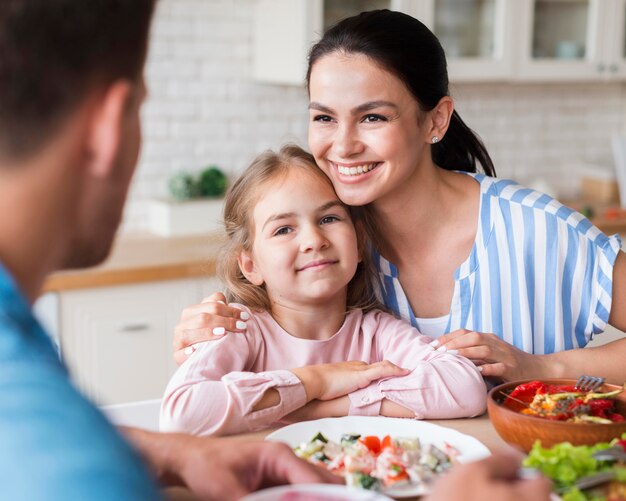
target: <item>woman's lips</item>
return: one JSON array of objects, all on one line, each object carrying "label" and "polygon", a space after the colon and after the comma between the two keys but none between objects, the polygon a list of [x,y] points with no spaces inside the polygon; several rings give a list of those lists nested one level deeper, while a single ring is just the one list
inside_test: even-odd
[{"label": "woman's lips", "polygon": [[379,162],[365,162],[357,164],[338,164],[333,162],[329,162],[343,179],[348,178],[353,179],[360,178],[367,175],[377,168],[383,163]]}]

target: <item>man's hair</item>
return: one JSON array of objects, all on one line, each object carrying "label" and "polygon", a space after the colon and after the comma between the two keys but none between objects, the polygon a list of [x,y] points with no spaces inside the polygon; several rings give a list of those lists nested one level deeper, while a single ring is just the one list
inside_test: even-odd
[{"label": "man's hair", "polygon": [[150,22],[156,0],[0,0],[0,156],[21,157],[34,152],[44,145],[53,135],[65,117],[75,110],[89,92],[99,86],[104,86],[119,78],[136,79],[141,73],[145,58]]}]

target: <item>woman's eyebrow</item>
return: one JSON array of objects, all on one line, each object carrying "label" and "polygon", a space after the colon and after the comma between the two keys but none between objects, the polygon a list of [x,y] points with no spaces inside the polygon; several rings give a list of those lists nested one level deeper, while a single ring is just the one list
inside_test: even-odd
[{"label": "woman's eyebrow", "polygon": [[[377,108],[384,107],[389,107],[393,108],[397,110],[398,106],[394,103],[389,101],[381,100],[375,100],[377,101],[372,101],[361,104],[351,110],[351,114],[357,114],[372,110]],[[309,110],[316,110],[324,113],[333,114],[334,110],[317,102],[309,102]]]}]

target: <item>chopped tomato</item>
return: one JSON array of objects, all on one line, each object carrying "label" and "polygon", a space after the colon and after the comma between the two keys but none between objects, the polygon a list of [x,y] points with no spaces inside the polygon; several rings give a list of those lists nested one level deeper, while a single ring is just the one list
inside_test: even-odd
[{"label": "chopped tomato", "polygon": [[381,443],[381,451],[387,448],[393,448],[393,442],[390,436],[388,435],[386,435],[383,439]]},{"label": "chopped tomato", "polygon": [[381,442],[378,436],[367,436],[359,438],[359,442],[365,445],[368,449],[370,451],[375,454],[379,454],[381,450]]},{"label": "chopped tomato", "polygon": [[385,485],[389,486],[401,481],[408,480],[409,476],[404,466],[396,464],[395,463],[392,467],[395,474],[385,476],[384,481]]}]

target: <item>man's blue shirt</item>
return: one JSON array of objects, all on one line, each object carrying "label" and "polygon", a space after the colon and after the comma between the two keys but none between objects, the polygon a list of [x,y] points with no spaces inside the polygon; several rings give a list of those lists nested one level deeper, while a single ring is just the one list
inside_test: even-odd
[{"label": "man's blue shirt", "polygon": [[29,305],[12,278],[0,262],[0,500],[70,501],[75,500],[159,500],[159,494],[138,456],[121,438],[100,412],[73,387],[51,341],[32,314]]}]

